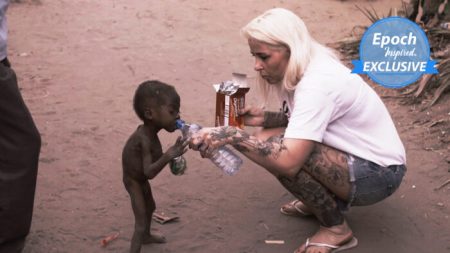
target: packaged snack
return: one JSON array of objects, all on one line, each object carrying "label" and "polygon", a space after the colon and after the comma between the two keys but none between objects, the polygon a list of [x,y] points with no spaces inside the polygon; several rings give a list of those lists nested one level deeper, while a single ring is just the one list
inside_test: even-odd
[{"label": "packaged snack", "polygon": [[225,81],[218,84],[213,85],[216,92],[216,107],[215,122],[215,126],[234,126],[238,127],[242,129],[244,126],[244,122],[243,117],[239,116],[237,112],[245,107],[245,94],[251,89],[248,87],[246,75],[238,73],[232,73],[232,81]]}]

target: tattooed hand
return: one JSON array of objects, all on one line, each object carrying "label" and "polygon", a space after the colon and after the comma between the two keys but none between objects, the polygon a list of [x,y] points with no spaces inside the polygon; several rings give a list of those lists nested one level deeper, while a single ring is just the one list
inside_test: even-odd
[{"label": "tattooed hand", "polygon": [[232,141],[232,136],[236,134],[237,130],[233,127],[216,127],[214,128],[203,128],[196,133],[192,135],[190,142],[190,147],[195,150],[203,150],[220,147],[229,143]]}]

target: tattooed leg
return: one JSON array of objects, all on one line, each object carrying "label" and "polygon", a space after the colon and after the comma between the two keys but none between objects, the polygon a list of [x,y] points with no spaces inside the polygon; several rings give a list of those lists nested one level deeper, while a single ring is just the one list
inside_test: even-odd
[{"label": "tattooed leg", "polygon": [[343,152],[322,144],[317,143],[309,158],[301,170],[304,170],[328,189],[337,196],[343,200],[347,200],[351,189],[350,177],[346,154]]},{"label": "tattooed leg", "polygon": [[[304,169],[300,170],[294,180],[286,177],[278,177],[283,186],[288,190],[308,207],[314,214],[321,224],[320,228],[313,236],[309,237],[309,242],[324,243],[334,245],[341,245],[353,239],[353,232],[346,222],[343,215],[340,211],[333,192],[328,188],[334,188],[325,185],[309,173],[312,172],[319,174],[322,181],[329,183],[335,181],[342,185],[346,185],[342,179],[348,176],[348,169],[344,168],[341,157],[339,160],[342,153],[322,145],[315,145],[317,146]],[[330,248],[318,246],[307,246],[305,242],[302,246],[295,251],[304,253],[308,250],[312,250],[315,252],[330,252]],[[341,171],[332,173],[322,173],[327,171],[326,167],[328,169]],[[322,176],[324,174],[329,176]],[[343,166],[337,166],[338,164]]]},{"label": "tattooed leg", "polygon": [[313,151],[303,167],[298,174],[295,179],[289,179],[285,177],[279,177],[280,182],[293,194],[307,206],[317,217],[323,226],[328,227],[341,224],[344,220],[336,202],[335,197],[336,196],[346,201],[351,189],[349,171],[346,154],[340,151],[322,144],[316,144]]},{"label": "tattooed leg", "polygon": [[296,178],[293,180],[283,176],[279,176],[278,178],[282,185],[306,205],[311,212],[315,214],[322,226],[329,227],[341,224],[344,222],[344,218],[336,202],[332,193],[319,182],[305,171],[301,170]]},{"label": "tattooed leg", "polygon": [[[283,185],[288,190],[308,207],[310,211],[314,214],[321,224],[320,228],[313,236],[309,237],[309,242],[324,243],[334,245],[341,245],[353,238],[353,234],[351,229],[346,222],[343,215],[339,209],[333,193],[313,177],[306,170],[300,170],[297,176],[293,179],[285,177],[277,177]],[[295,251],[304,253],[307,250],[317,250],[314,252],[330,252],[331,249],[326,247],[314,246],[307,246],[305,242],[302,246]]]}]

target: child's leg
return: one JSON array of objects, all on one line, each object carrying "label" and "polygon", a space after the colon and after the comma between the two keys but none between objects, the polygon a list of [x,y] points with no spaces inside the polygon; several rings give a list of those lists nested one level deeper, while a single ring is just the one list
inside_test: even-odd
[{"label": "child's leg", "polygon": [[144,187],[144,196],[146,208],[146,217],[148,217],[148,221],[146,224],[145,234],[143,243],[145,244],[152,243],[165,243],[166,241],[165,237],[159,234],[151,232],[151,222],[153,213],[156,209],[156,205],[152,194],[150,185],[148,181],[147,181]]},{"label": "child's leg", "polygon": [[144,194],[144,185],[138,183],[138,182],[131,180],[126,180],[125,186],[130,196],[131,202],[132,207],[135,218],[135,229],[132,238],[131,242],[130,253],[139,253],[145,237],[146,231],[146,224],[148,223],[148,219],[146,211],[145,201]]}]

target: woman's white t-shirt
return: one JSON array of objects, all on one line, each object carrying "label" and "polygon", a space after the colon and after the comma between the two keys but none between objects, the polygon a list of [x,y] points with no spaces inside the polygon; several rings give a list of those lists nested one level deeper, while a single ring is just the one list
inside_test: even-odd
[{"label": "woman's white t-shirt", "polygon": [[405,151],[394,124],[387,109],[382,101],[372,88],[359,76],[351,73],[350,69],[346,67],[336,59],[326,54],[322,54],[313,57],[294,93],[282,95],[289,111],[289,122],[285,132],[284,138],[305,139],[316,141],[348,153],[376,163],[382,166],[406,164]]}]

